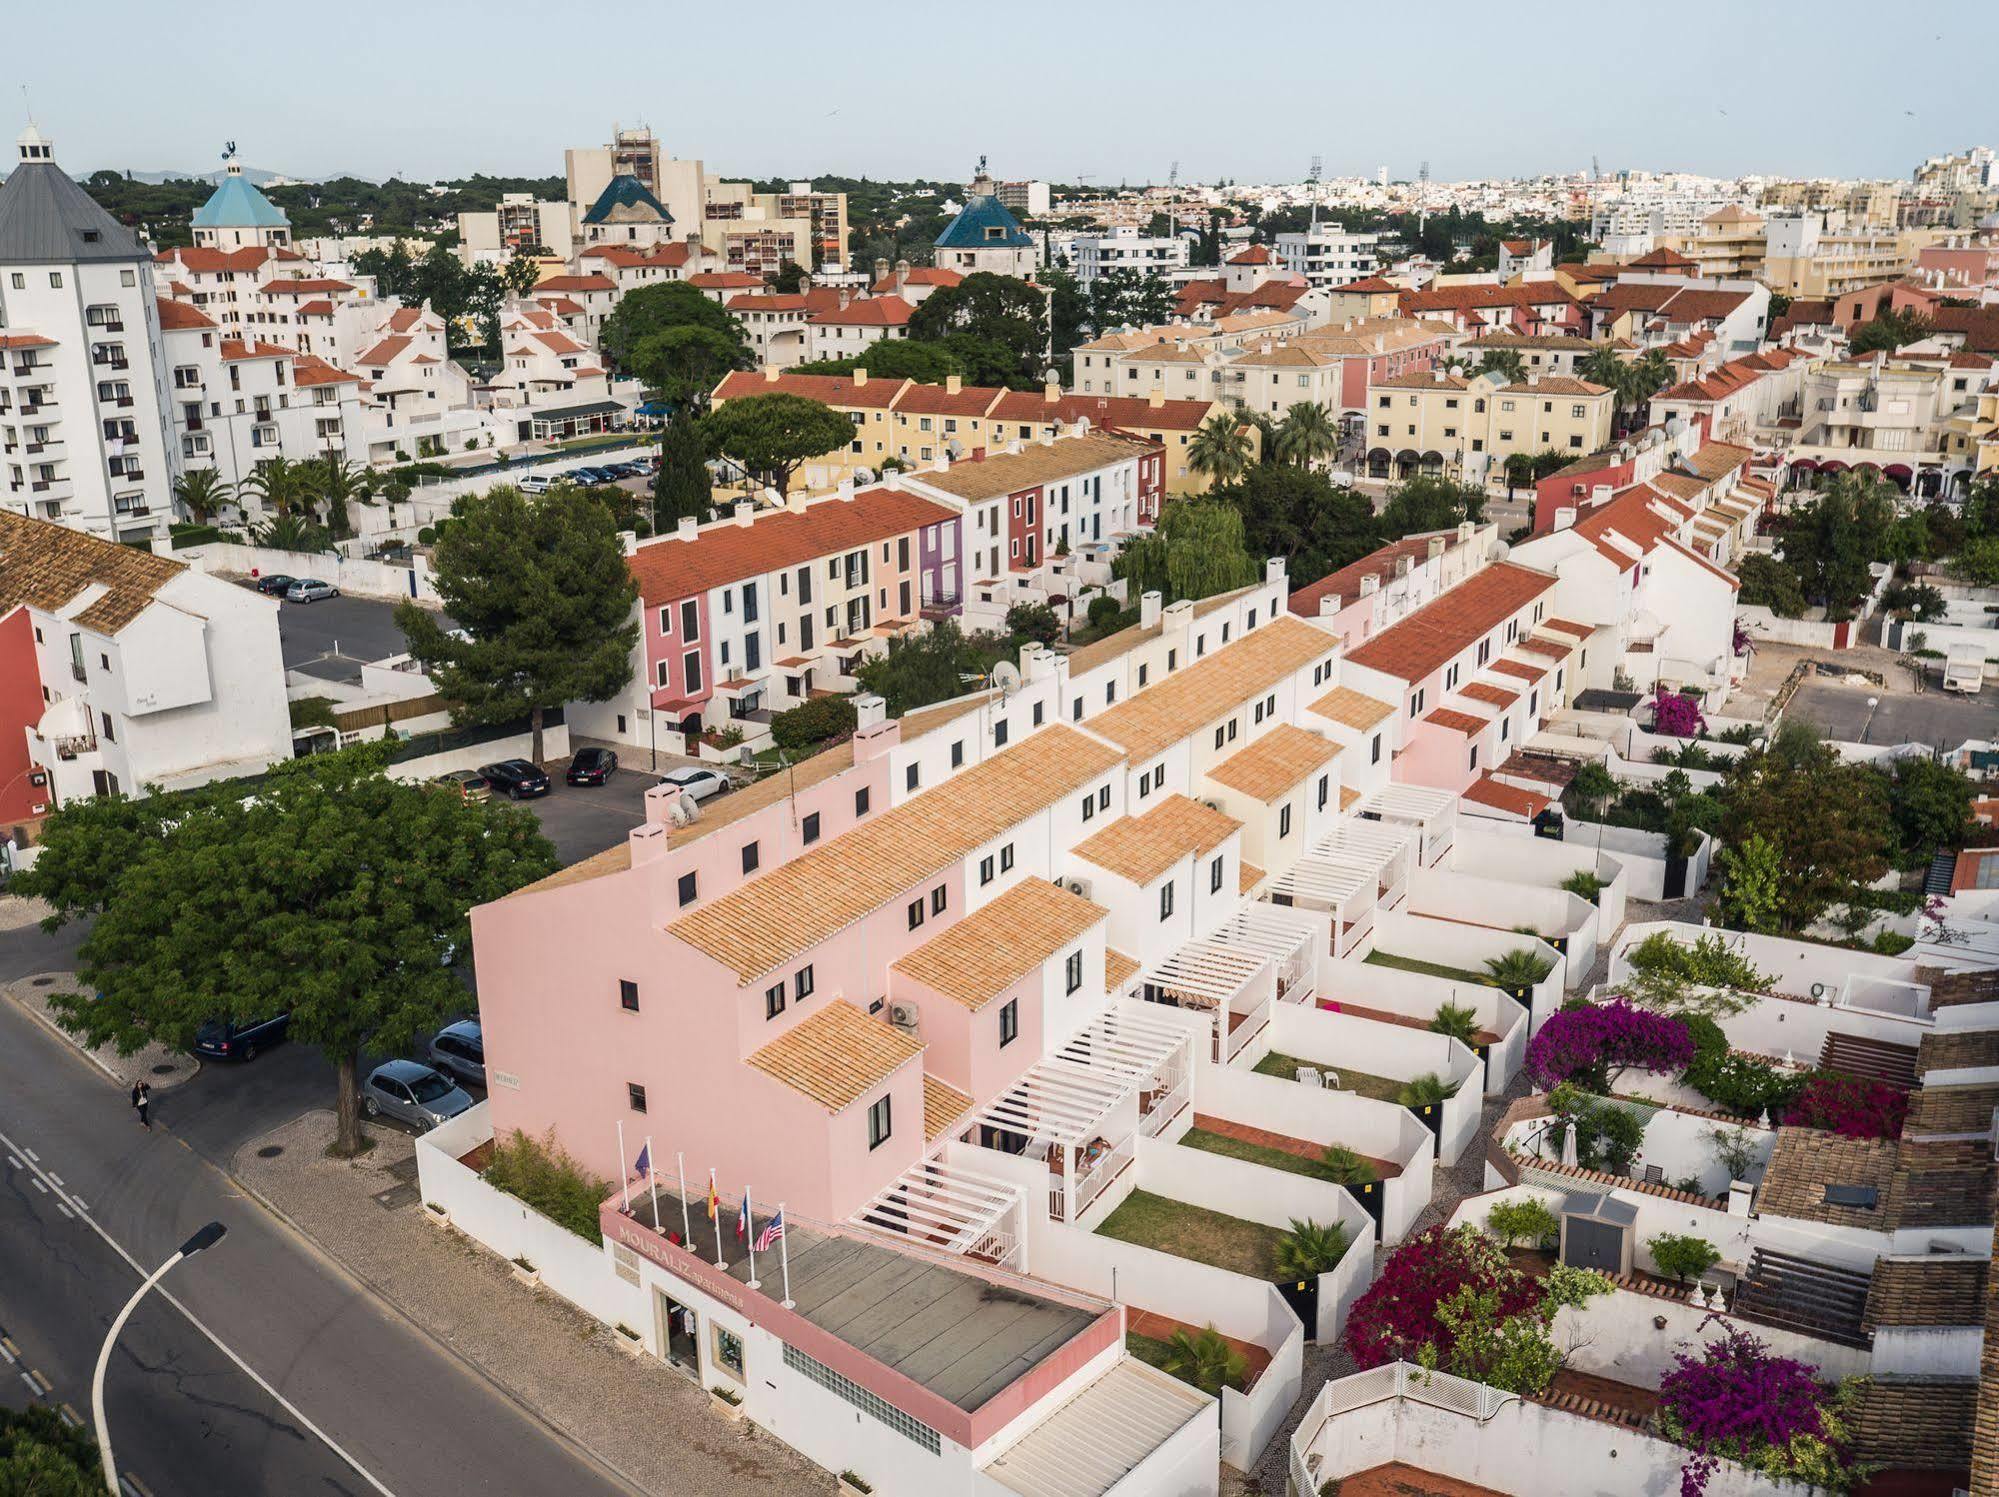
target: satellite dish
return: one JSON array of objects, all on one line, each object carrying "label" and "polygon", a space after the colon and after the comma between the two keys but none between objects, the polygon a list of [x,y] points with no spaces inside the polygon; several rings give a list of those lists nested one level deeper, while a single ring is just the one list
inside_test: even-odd
[{"label": "satellite dish", "polygon": [[1019,668],[1011,662],[1001,661],[994,665],[991,672],[991,683],[1001,692],[1003,699],[1019,689],[1022,679]]}]

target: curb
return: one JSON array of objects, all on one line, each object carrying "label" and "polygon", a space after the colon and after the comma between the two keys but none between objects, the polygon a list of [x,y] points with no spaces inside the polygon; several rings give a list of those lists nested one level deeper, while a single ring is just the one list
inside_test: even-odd
[{"label": "curb", "polygon": [[[127,1087],[129,1083],[93,1050],[85,1049],[76,1037],[64,1030],[36,1007],[16,996],[13,990],[17,983],[0,984],[0,992],[15,1009],[56,1039],[68,1050],[91,1065],[120,1089]],[[152,1089],[157,1092],[170,1091],[195,1079],[201,1073],[202,1063],[198,1057],[192,1057],[195,1069],[187,1076]],[[15,981],[24,983],[32,978],[23,978]]]},{"label": "curb", "polygon": [[[507,1386],[485,1365],[417,1320],[371,1279],[352,1267],[258,1188],[230,1168],[218,1164],[213,1166],[250,1199],[305,1244],[336,1273],[367,1292],[380,1307],[444,1354],[452,1358],[557,1441],[637,1497],[656,1497],[655,1493],[601,1455],[589,1449]],[[257,1142],[252,1138],[243,1147]]]}]

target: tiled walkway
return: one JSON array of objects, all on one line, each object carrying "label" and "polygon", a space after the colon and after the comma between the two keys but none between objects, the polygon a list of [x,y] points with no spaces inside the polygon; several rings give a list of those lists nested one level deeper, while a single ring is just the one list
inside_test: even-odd
[{"label": "tiled walkway", "polygon": [[1395,1462],[1357,1473],[1344,1479],[1339,1485],[1339,1497],[1506,1497],[1497,1490],[1461,1481]]},{"label": "tiled walkway", "polygon": [[[1420,1018],[1368,1007],[1345,1000],[1336,1000],[1336,1011],[1346,1015],[1423,1031],[1430,1031],[1430,1022]],[[1473,1045],[1489,1045],[1497,1042],[1499,1036],[1491,1031],[1480,1029],[1475,1034]]]}]

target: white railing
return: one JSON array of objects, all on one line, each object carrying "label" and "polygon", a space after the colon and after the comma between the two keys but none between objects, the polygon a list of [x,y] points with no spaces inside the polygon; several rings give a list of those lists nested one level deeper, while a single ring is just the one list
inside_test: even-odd
[{"label": "white railing", "polygon": [[1144,1136],[1154,1137],[1187,1107],[1190,1096],[1190,1081],[1184,1077],[1150,1106],[1140,1115],[1139,1130]]},{"label": "white railing", "polygon": [[1357,920],[1350,922],[1340,922],[1335,941],[1337,957],[1345,957],[1372,931],[1376,911],[1371,908]]},{"label": "white railing", "polygon": [[1227,1058],[1233,1060],[1248,1042],[1269,1023],[1271,1000],[1267,997],[1261,1001],[1230,1030],[1227,1039]]},{"label": "white railing", "polygon": [[1076,1217],[1080,1219],[1092,1203],[1120,1170],[1133,1161],[1136,1147],[1135,1136],[1128,1136],[1103,1156],[1087,1171],[1076,1178],[1074,1196]]},{"label": "white railing", "polygon": [[1377,908],[1385,910],[1392,909],[1400,903],[1407,894],[1409,881],[1406,874],[1403,878],[1389,885],[1381,891],[1377,900]]}]

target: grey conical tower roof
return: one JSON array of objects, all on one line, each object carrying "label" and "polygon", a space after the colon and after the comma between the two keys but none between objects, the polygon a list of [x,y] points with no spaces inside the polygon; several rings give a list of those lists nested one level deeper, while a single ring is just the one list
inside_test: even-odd
[{"label": "grey conical tower roof", "polygon": [[33,264],[140,261],[151,258],[137,240],[52,161],[43,139],[32,129],[21,138],[21,158],[0,187],[0,264]]}]

